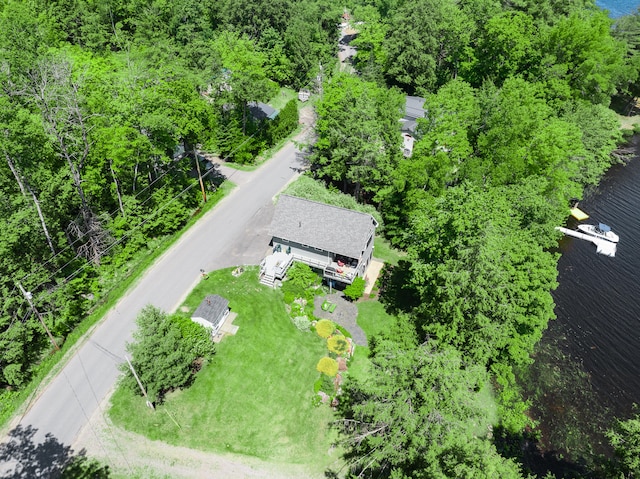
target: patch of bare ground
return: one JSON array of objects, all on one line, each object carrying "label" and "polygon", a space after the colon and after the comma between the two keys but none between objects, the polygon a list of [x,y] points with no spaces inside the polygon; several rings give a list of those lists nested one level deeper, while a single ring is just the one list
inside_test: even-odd
[{"label": "patch of bare ground", "polygon": [[264,478],[297,479],[320,479],[325,477],[324,471],[311,471],[304,465],[272,463],[248,456],[208,452],[170,445],[161,441],[151,440],[138,434],[127,431],[114,425],[106,415],[110,393],[81,432],[72,447],[76,451],[84,450],[88,457],[96,459],[110,467],[114,477],[134,477],[160,479],[207,479],[214,478],[237,479],[260,479]]},{"label": "patch of bare ground", "polygon": [[627,129],[632,130],[634,127],[634,125],[640,125],[640,115],[628,116],[618,115],[621,123],[621,128],[623,129]]}]

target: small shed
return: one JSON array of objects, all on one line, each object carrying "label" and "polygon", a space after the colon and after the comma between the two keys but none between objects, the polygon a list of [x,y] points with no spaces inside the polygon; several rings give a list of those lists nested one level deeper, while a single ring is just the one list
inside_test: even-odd
[{"label": "small shed", "polygon": [[299,101],[304,102],[308,101],[310,97],[310,91],[306,89],[301,89],[298,93],[298,97]]},{"label": "small shed", "polygon": [[211,330],[213,337],[217,334],[230,312],[228,300],[218,295],[207,295],[202,302],[194,312],[191,318],[193,321]]}]

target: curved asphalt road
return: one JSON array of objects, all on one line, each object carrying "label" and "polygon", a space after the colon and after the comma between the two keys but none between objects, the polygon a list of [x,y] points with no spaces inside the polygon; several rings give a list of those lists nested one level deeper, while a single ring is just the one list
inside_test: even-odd
[{"label": "curved asphalt road", "polygon": [[[268,249],[268,228],[273,212],[273,197],[290,181],[295,177],[303,166],[293,142],[289,142],[272,158],[255,171],[250,173],[224,169],[230,180],[236,182],[237,187],[195,225],[162,257],[148,270],[144,276],[98,325],[60,372],[46,387],[14,428],[19,424],[24,428],[31,426],[37,430],[32,438],[33,444],[42,443],[49,434],[62,445],[71,445],[114,384],[119,374],[118,365],[124,361],[125,343],[130,340],[138,312],[148,303],[168,311],[173,311],[200,278],[200,268],[208,271],[239,264],[257,264]],[[7,457],[0,457],[0,472],[7,467]],[[300,140],[305,131],[295,139]]]}]

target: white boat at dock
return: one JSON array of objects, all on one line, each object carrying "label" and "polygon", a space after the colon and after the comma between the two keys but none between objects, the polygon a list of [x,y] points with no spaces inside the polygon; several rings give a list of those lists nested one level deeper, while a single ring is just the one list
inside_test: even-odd
[{"label": "white boat at dock", "polygon": [[555,229],[560,231],[566,235],[588,241],[596,245],[596,253],[611,257],[615,257],[617,247],[617,243],[597,237],[593,235],[584,233],[580,231],[573,230],[562,227],[556,227]]},{"label": "white boat at dock", "polygon": [[598,225],[582,224],[578,225],[578,229],[583,232],[589,235],[615,243],[619,243],[619,236],[613,232],[609,226],[605,224],[599,223]]}]

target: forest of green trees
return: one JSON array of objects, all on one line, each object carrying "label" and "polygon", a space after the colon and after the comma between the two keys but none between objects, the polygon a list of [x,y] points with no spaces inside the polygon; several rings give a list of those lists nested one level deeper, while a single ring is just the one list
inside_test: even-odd
[{"label": "forest of green trees", "polygon": [[[403,478],[524,477],[517,450],[497,446],[467,426],[484,413],[478,394],[483,384],[492,383],[498,397],[502,438],[519,437],[531,424],[513,372],[530,364],[532,351],[555,313],[551,292],[556,286],[556,227],[566,219],[569,204],[620,158],[612,153],[623,140],[616,114],[609,108],[612,98],[633,99],[639,88],[640,13],[614,22],[590,0],[351,0],[347,5],[331,0],[104,0],[0,0],[0,231],[0,395],[7,397],[25,386],[51,345],[19,287],[27,289],[55,337],[61,342],[105,293],[128,261],[156,239],[179,230],[203,200],[195,173],[198,148],[238,163],[250,163],[261,150],[292,131],[288,125],[255,123],[247,114],[249,102],[269,100],[281,87],[310,88],[322,76],[322,95],[317,102],[316,142],[310,156],[313,176],[377,209],[384,221],[383,234],[408,256],[382,278],[381,300],[399,318],[395,329],[372,341],[374,381],[347,383],[339,419],[353,476]],[[403,157],[399,124],[407,94],[425,97],[425,118],[420,120],[412,157]],[[345,6],[357,31],[355,75],[337,69],[338,28]],[[640,444],[637,422],[619,423],[610,437],[618,452],[633,438]],[[621,454],[616,473],[640,478],[637,457]],[[281,122],[298,123],[291,103]],[[209,188],[215,188],[215,179],[205,176]]]},{"label": "forest of green trees", "polygon": [[[399,330],[377,339],[372,358],[380,373],[375,383],[350,384],[343,429],[348,436],[354,471],[362,477],[522,477],[516,466],[466,429],[475,416],[482,414],[478,398],[483,376],[488,373],[499,397],[501,453],[520,460],[515,440],[531,423],[514,374],[532,362],[531,355],[554,313],[553,291],[557,277],[554,227],[564,222],[571,201],[580,198],[585,187],[596,184],[609,166],[621,158],[612,154],[622,139],[616,114],[609,108],[612,98],[633,99],[638,83],[638,13],[615,24],[590,1],[561,2],[439,1],[423,0],[416,2],[362,2],[353,6],[353,21],[361,31],[353,42],[358,48],[355,65],[359,75],[338,74],[330,80],[318,105],[317,140],[312,158],[315,175],[366,202],[374,203],[384,218],[384,235],[409,255],[399,266],[386,272],[381,299],[404,320]],[[402,157],[399,135],[388,135],[407,94],[425,97],[425,119],[418,120],[417,140],[411,158]],[[613,474],[590,458],[593,474]],[[640,472],[623,460],[626,475]],[[631,433],[622,442],[629,446]]]},{"label": "forest of green trees", "polygon": [[[337,34],[334,23],[342,11],[322,2],[114,1],[0,1],[0,185],[2,189],[0,204],[0,297],[0,389],[8,395],[28,382],[39,359],[51,349],[48,339],[19,287],[31,292],[35,304],[59,344],[114,283],[129,260],[155,240],[179,229],[203,200],[194,172],[196,146],[234,162],[251,162],[264,147],[273,144],[298,126],[296,102],[288,104],[274,122],[265,125],[247,116],[248,102],[266,101],[283,86],[303,87],[325,61],[331,63]],[[208,190],[217,186],[212,170],[204,174]]]}]

